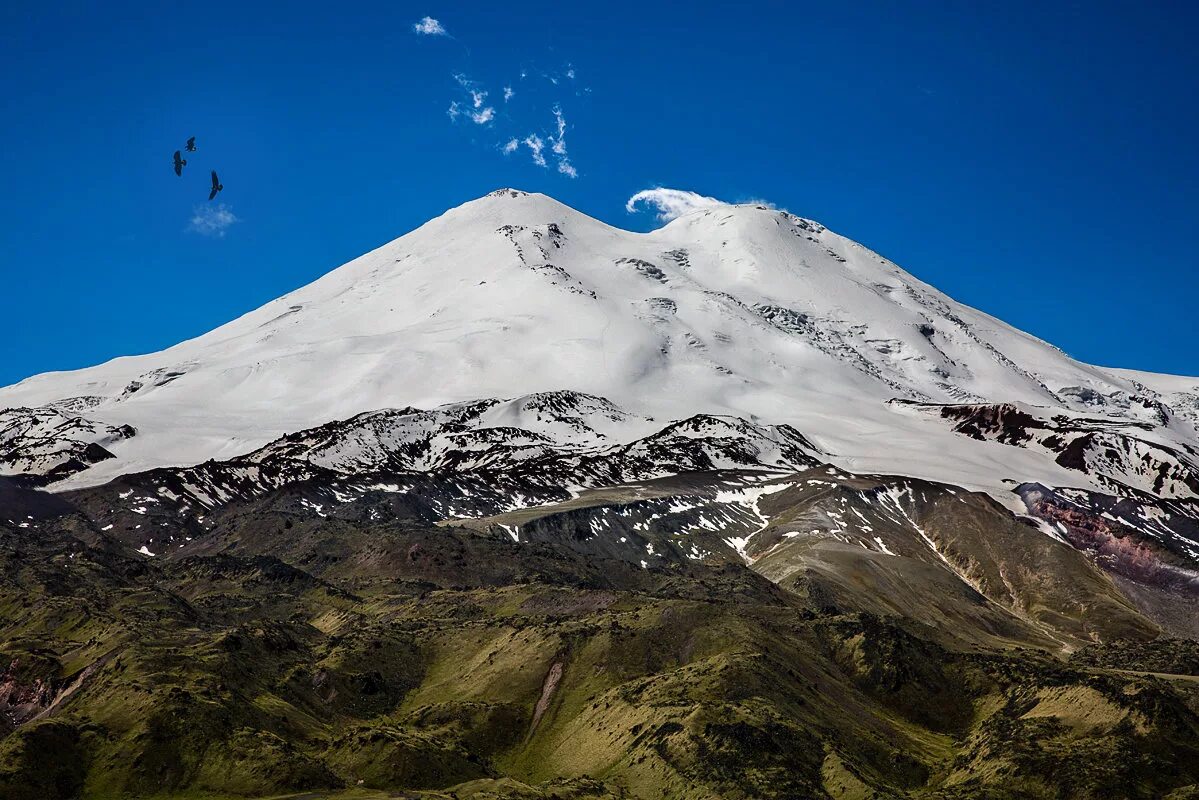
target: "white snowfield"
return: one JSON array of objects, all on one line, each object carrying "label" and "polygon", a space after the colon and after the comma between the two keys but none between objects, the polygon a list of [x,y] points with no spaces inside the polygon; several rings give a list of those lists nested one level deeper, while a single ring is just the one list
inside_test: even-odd
[{"label": "white snowfield", "polygon": [[1150,423],[1145,438],[1199,448],[1199,380],[1100,368],[1075,361],[1051,345],[949,298],[873,252],[808,220],[750,204],[694,211],[647,235],[610,227],[543,195],[502,190],[449,211],[413,231],[203,336],[153,354],[120,358],[89,369],[39,375],[0,390],[0,408],[54,406],[108,426],[133,425],[137,435],[105,445],[114,455],[52,488],[99,483],[121,473],[241,455],[284,434],[370,410],[411,406],[430,409],[446,403],[568,389],[608,398],[626,413],[591,422],[612,443],[643,437],[668,422],[702,412],[738,416],[762,424],[790,423],[850,471],[892,473],[943,481],[1011,498],[1011,481],[1090,487],[1087,475],[1057,466],[1051,454],[957,435],[944,420],[890,398],[939,403],[1012,402],[1072,414]]}]

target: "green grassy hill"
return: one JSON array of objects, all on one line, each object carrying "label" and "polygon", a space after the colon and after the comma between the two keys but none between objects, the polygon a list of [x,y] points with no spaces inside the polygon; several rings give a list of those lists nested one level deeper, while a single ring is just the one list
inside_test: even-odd
[{"label": "green grassy hill", "polygon": [[[926,496],[921,528],[937,548],[905,552],[902,525],[871,530],[895,552],[889,560],[827,537],[783,537],[801,527],[812,532],[819,503],[800,493],[773,499],[769,519],[782,543],[749,568],[725,559],[660,559],[648,567],[598,553],[543,524],[538,541],[518,543],[486,521],[471,528],[400,520],[370,523],[292,514],[266,501],[231,510],[203,537],[172,553],[146,559],[79,513],[53,512],[22,527],[0,524],[0,796],[12,800],[59,798],[427,797],[486,798],[1179,798],[1199,796],[1199,680],[1193,675],[1194,644],[1159,638],[1157,630],[1069,549],[1029,527],[989,522],[1001,513],[981,500]],[[953,586],[929,565],[946,558],[974,584]],[[1057,560],[1056,574],[1078,580],[1035,581],[1036,567]],[[1088,639],[1125,644],[1082,647]]]}]

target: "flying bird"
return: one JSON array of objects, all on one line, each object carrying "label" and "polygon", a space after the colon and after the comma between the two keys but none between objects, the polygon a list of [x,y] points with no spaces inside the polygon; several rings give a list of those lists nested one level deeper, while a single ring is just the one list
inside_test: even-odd
[{"label": "flying bird", "polygon": [[181,154],[180,151],[176,150],[173,157],[174,161],[174,171],[177,176],[181,176],[183,167],[187,164],[186,160],[181,158]]},{"label": "flying bird", "polygon": [[216,171],[214,169],[211,173],[212,185],[211,191],[208,200],[213,200],[222,189],[223,191],[223,186],[219,181]]},{"label": "flying bird", "polygon": [[187,152],[196,152],[195,139],[194,135],[187,140],[185,148]]}]

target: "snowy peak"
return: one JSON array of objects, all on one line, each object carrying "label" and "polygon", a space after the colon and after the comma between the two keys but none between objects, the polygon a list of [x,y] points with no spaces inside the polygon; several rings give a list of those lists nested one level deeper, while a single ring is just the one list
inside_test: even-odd
[{"label": "snowy peak", "polygon": [[[436,425],[453,424],[449,416],[481,402],[487,430],[521,430],[521,449],[617,447],[645,441],[670,420],[733,418],[776,431],[791,430],[844,468],[921,477],[1009,494],[1010,481],[1106,488],[1047,453],[964,437],[939,417],[889,403],[894,398],[932,405],[1019,403],[1057,413],[1081,413],[1150,423],[1173,451],[1199,446],[1193,409],[1172,409],[1199,394],[1192,384],[1168,387],[1156,376],[1110,371],[1073,361],[1054,347],[945,296],[884,258],[810,220],[759,205],[723,206],[695,211],[647,234],[620,231],[543,195],[503,189],[448,211],[419,228],[205,335],[165,350],[73,372],[41,375],[0,391],[0,409],[67,409],[93,431],[71,441],[99,444],[114,457],[74,471],[64,486],[98,482],[126,472],[239,457],[296,432],[378,412],[392,437],[407,435],[388,409],[436,409]],[[47,463],[11,459],[2,467],[9,473],[45,472]],[[127,425],[137,436],[112,438]],[[568,395],[571,409],[552,408]]]}]

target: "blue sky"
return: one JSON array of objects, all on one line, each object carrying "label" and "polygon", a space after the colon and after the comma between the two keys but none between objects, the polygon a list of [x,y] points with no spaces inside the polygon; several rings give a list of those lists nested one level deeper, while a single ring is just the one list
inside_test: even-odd
[{"label": "blue sky", "polygon": [[[614,225],[645,230],[658,224],[651,213],[627,214],[625,199],[648,186],[676,187],[728,200],[765,199],[868,245],[939,288],[1094,363],[1199,375],[1195,314],[1199,285],[1199,47],[1199,15],[1194,4],[856,3],[662,4],[644,2],[568,3],[290,3],[284,11],[252,3],[36,3],[11,0],[0,7],[0,146],[5,190],[0,196],[0,286],[6,333],[0,342],[0,385],[46,370],[81,367],[119,355],[155,350],[202,332],[283,293],[459,204],[503,185],[541,191]],[[223,176],[223,219],[202,216],[211,166]],[[193,134],[200,145],[182,180],[171,174],[170,154]],[[564,121],[566,158],[576,177],[558,170],[556,107]],[[450,35],[418,34],[412,26],[428,15]],[[545,168],[522,140],[540,137]],[[469,91],[489,93],[477,106]]]}]

